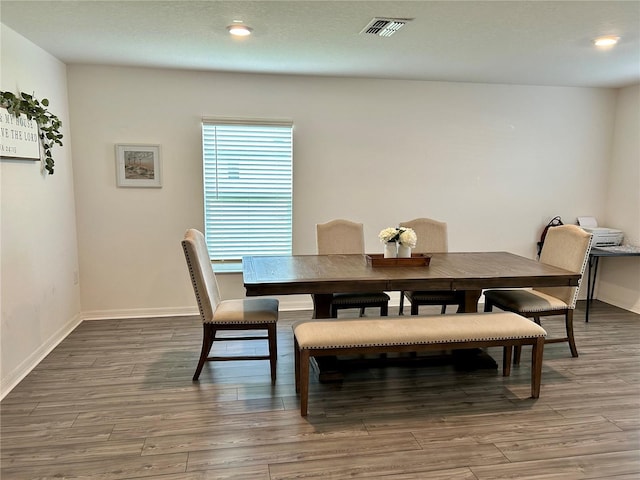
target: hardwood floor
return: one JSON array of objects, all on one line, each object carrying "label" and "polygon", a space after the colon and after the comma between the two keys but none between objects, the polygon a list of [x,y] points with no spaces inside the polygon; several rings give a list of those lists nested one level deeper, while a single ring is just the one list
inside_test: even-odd
[{"label": "hardwood floor", "polygon": [[[409,365],[398,365],[398,359],[390,358],[387,368],[364,367],[348,371],[342,384],[321,384],[312,378],[308,418],[301,418],[294,389],[291,324],[295,319],[310,318],[310,312],[282,312],[278,333],[279,356],[277,385],[271,387],[267,361],[229,362],[205,365],[198,384],[191,381],[201,345],[202,328],[196,317],[85,321],[1,402],[1,479],[90,479],[233,480],[336,479],[426,479],[433,480],[572,479],[627,480],[640,478],[640,316],[596,301],[586,325],[582,304],[574,315],[579,358],[571,358],[567,344],[546,345],[541,395],[539,400],[530,400],[530,371],[525,348],[522,365],[512,368],[512,376],[504,379],[498,370],[459,371],[439,356]],[[266,350],[266,342],[230,342],[229,348],[255,351]],[[562,332],[562,318],[556,317],[542,322],[551,335]],[[489,353],[501,364],[501,349],[489,349]],[[422,312],[438,313],[439,307],[426,307]]]}]

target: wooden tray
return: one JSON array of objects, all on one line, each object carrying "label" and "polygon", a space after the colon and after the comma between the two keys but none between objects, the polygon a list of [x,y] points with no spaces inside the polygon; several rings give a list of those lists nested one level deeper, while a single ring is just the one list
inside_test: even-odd
[{"label": "wooden tray", "polygon": [[428,266],[430,263],[431,255],[415,253],[409,258],[384,258],[384,254],[367,254],[366,256],[368,264],[372,267],[395,267],[404,266],[409,267]]}]

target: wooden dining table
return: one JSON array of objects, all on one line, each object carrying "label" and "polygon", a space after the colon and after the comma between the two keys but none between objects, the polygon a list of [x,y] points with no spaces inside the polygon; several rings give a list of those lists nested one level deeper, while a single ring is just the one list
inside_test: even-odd
[{"label": "wooden dining table", "polygon": [[247,256],[243,258],[243,280],[247,296],[302,294],[312,294],[314,301],[314,318],[329,318],[331,298],[334,293],[344,293],[370,291],[412,291],[447,290],[460,292],[463,299],[458,312],[477,312],[477,303],[483,289],[498,288],[569,286],[578,285],[580,274],[540,263],[534,260],[506,252],[457,252],[453,253],[431,253],[429,266],[372,266],[368,255],[304,255],[282,256]]},{"label": "wooden dining table", "polygon": [[[430,253],[429,265],[413,266],[373,266],[369,255],[304,255],[282,256],[247,256],[243,258],[243,278],[247,296],[310,294],[313,299],[313,318],[330,318],[330,305],[334,293],[342,293],[376,291],[414,291],[445,290],[458,292],[461,300],[458,312],[475,312],[483,289],[532,287],[575,286],[579,284],[580,274],[548,265],[509,252],[455,252],[455,253]],[[333,372],[324,374],[320,371],[320,379],[328,381],[336,377]],[[495,361],[490,366],[495,369]]]}]

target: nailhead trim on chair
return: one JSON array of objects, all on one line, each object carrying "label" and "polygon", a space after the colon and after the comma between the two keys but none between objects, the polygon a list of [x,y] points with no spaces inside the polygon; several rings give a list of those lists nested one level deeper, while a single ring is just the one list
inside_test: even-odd
[{"label": "nailhead trim on chair", "polygon": [[[188,252],[186,244],[182,241],[182,245],[192,284],[192,285],[196,285],[196,279],[193,266],[190,260],[189,252]],[[201,298],[197,291],[194,291],[201,318],[204,320],[206,318]]]},{"label": "nailhead trim on chair", "polygon": [[432,292],[424,291],[406,291],[405,294],[411,301],[417,300],[419,303],[421,300],[432,301],[440,301],[438,300],[446,301],[459,302],[458,296],[457,298],[455,291],[441,293],[436,291]]}]

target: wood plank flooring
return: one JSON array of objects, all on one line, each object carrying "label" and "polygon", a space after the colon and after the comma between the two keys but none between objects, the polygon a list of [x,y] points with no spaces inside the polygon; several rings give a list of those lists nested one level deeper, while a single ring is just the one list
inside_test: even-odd
[{"label": "wood plank flooring", "polygon": [[[157,479],[161,480],[410,479],[449,480],[543,479],[631,480],[640,478],[640,316],[596,301],[588,324],[584,322],[584,304],[576,310],[575,329],[580,358],[571,358],[567,344],[546,345],[541,396],[538,400],[529,399],[530,387],[529,350],[525,348],[522,365],[512,368],[512,376],[504,379],[498,370],[460,371],[439,355],[409,364],[391,356],[386,368],[361,365],[346,372],[343,383],[321,384],[312,378],[308,418],[302,418],[294,389],[291,322],[310,317],[310,312],[282,312],[278,332],[278,381],[272,388],[267,361],[228,362],[205,365],[199,383],[191,382],[200,348],[202,328],[196,317],[84,321],[0,403],[1,440],[0,479]],[[215,346],[235,352],[266,352],[266,342],[232,342]],[[542,320],[550,335],[563,333],[561,317]],[[489,349],[488,353],[501,364],[501,349]],[[438,313],[438,308],[425,307],[423,313]]]}]

